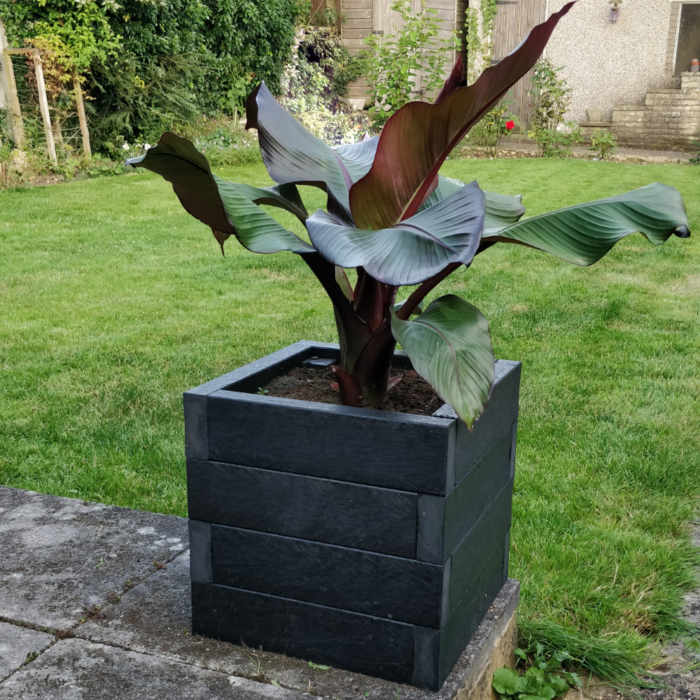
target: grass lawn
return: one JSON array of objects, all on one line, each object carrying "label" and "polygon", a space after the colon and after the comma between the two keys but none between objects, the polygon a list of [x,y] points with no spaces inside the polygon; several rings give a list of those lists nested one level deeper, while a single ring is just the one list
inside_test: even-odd
[{"label": "grass lawn", "polygon": [[[700,495],[700,239],[672,240],[657,249],[637,234],[626,239],[596,266],[584,270],[519,246],[499,245],[478,257],[470,272],[454,275],[438,292],[455,292],[480,307],[490,322],[497,357],[522,360],[523,370],[510,574],[523,582],[520,618],[526,630],[555,646],[567,646],[602,674],[644,657],[646,641],[679,632],[678,610],[683,592],[693,585],[693,565],[698,561],[686,533]],[[331,306],[305,266],[293,255],[260,256],[247,253],[232,240],[223,259],[210,232],[183,211],[168,184],[152,175],[136,175],[0,193],[0,484],[178,515],[186,515],[181,392],[299,339],[335,340]],[[443,172],[499,192],[522,193],[530,214],[619,193],[657,180],[677,187],[685,197],[694,230],[700,233],[699,168],[525,159],[496,161],[448,161]],[[269,182],[261,165],[219,173],[255,185]],[[321,195],[309,189],[310,210],[322,204]]]}]

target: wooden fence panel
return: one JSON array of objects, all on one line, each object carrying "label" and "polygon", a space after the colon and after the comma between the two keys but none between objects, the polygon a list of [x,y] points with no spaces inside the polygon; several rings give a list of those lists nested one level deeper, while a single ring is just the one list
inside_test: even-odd
[{"label": "wooden fence panel", "polygon": [[[517,47],[535,26],[545,20],[546,4],[545,0],[498,0],[497,5],[498,10],[494,23],[494,46],[493,59],[494,63],[501,60]],[[510,107],[512,114],[518,119],[522,133],[526,132],[530,119],[530,114],[532,107],[532,97],[526,93],[531,87],[531,71],[517,84],[513,87],[508,98],[512,100]]]}]

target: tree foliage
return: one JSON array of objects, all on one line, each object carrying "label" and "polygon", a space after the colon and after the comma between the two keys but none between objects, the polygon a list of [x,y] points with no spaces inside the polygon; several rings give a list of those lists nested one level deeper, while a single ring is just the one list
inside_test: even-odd
[{"label": "tree foliage", "polygon": [[156,133],[201,114],[222,111],[231,113],[240,108],[253,83],[264,80],[277,95],[280,89],[280,77],[293,45],[296,25],[306,9],[303,0],[170,0],[163,2],[156,0],[34,0],[0,0],[0,14],[3,18],[10,43],[18,47],[32,42],[65,47],[70,66],[86,77],[89,117],[98,147],[140,137],[153,139]]}]

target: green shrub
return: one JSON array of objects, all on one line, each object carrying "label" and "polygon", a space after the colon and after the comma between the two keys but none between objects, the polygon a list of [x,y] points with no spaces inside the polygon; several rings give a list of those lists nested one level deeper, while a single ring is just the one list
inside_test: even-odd
[{"label": "green shrub", "polygon": [[413,4],[410,0],[398,0],[391,5],[391,9],[400,15],[400,28],[396,35],[391,34],[384,36],[372,34],[365,42],[369,49],[362,51],[360,59],[371,90],[372,107],[370,111],[377,126],[381,127],[394,113],[415,96],[417,79],[420,75],[422,95],[438,92],[444,81],[444,73],[449,53],[455,46],[455,37],[441,40],[439,33],[442,21],[438,17],[438,11],[432,8],[426,8],[424,2],[420,12],[414,14],[412,10]]},{"label": "green shrub", "polygon": [[206,156],[211,166],[216,168],[243,165],[261,162],[260,150],[257,139],[253,132],[247,132],[234,119],[220,117],[215,119],[203,119],[189,128],[189,134],[199,150]]},{"label": "green shrub", "polygon": [[469,85],[475,81],[485,66],[489,65],[493,55],[493,31],[495,19],[498,11],[498,0],[481,0],[479,8],[473,7],[468,7],[465,18],[465,38],[467,58],[467,74]]},{"label": "green shrub", "polygon": [[606,130],[596,130],[591,137],[591,145],[588,150],[595,152],[600,160],[604,160],[615,152],[617,145],[617,136]]},{"label": "green shrub", "polygon": [[115,157],[115,145],[138,140],[155,142],[162,131],[179,131],[187,124],[197,119],[203,112],[199,99],[190,86],[203,75],[205,70],[198,55],[164,56],[152,61],[145,69],[133,55],[127,53],[110,67],[99,65],[94,68],[90,78],[89,87],[93,101],[86,104],[94,149]]},{"label": "green shrub", "polygon": [[313,134],[332,144],[352,143],[358,141],[366,131],[372,128],[366,112],[356,112],[340,100],[347,90],[347,83],[359,76],[358,64],[352,60],[337,31],[333,26],[307,26],[300,29],[292,57],[282,77],[282,104]]},{"label": "green shrub", "polygon": [[203,33],[208,49],[218,62],[224,61],[220,74],[214,71],[210,88],[214,89],[222,77],[225,82],[218,88],[228,90],[231,75],[238,76],[239,68],[256,83],[264,80],[273,94],[280,94],[280,78],[294,43],[296,28],[305,11],[305,4],[297,0],[265,0],[259,3],[248,0],[205,0],[209,13]]},{"label": "green shrub", "polygon": [[565,695],[572,688],[579,688],[583,685],[577,674],[564,670],[562,665],[570,660],[570,655],[566,652],[557,652],[551,655],[546,654],[542,644],[537,644],[533,658],[529,658],[525,650],[516,648],[516,655],[522,663],[532,663],[522,677],[518,672],[507,668],[499,668],[494,674],[492,685],[501,700],[548,700]]},{"label": "green shrub", "polygon": [[528,137],[536,141],[540,157],[564,157],[570,155],[572,147],[581,142],[581,134],[572,123],[565,122],[565,115],[569,105],[571,91],[566,82],[559,74],[562,69],[556,67],[547,59],[539,59],[535,66],[532,77],[532,89],[528,92],[534,97]]},{"label": "green shrub", "polygon": [[[296,25],[306,6],[299,0],[268,0],[258,3],[247,0],[122,0],[118,3],[113,0],[27,0],[23,2],[0,0],[0,9],[11,45],[18,46],[41,39],[46,43],[60,40],[67,48],[66,71],[74,68],[86,77],[86,99],[94,150],[113,155],[115,145],[122,141],[153,140],[163,130],[179,128],[204,114],[239,112],[253,82],[265,81],[273,92],[280,93],[280,77],[293,45]],[[23,109],[36,99],[23,85],[25,71],[17,71]]]},{"label": "green shrub", "polygon": [[692,141],[691,143],[695,148],[698,152],[690,159],[690,163],[694,165],[700,165],[700,141]]},{"label": "green shrub", "polygon": [[580,130],[573,128],[573,124],[567,123],[565,126],[571,130],[565,131],[544,130],[537,132],[532,130],[528,132],[528,137],[532,138],[537,142],[539,157],[554,158],[563,158],[572,155],[572,148],[582,142],[582,135]]},{"label": "green shrub", "polygon": [[494,159],[497,155],[503,136],[510,136],[516,126],[516,118],[508,114],[510,101],[504,100],[494,108],[472,129],[469,135],[469,143],[486,149],[488,155]]}]

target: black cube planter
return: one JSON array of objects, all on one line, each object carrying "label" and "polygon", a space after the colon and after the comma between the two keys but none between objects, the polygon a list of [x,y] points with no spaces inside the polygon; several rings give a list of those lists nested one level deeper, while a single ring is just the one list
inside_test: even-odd
[{"label": "black cube planter", "polygon": [[[338,359],[338,346],[302,341],[184,394],[191,557],[193,633],[249,645],[432,690],[440,688],[507,578],[520,371],[519,362],[498,361],[492,398],[471,434],[447,404],[430,416],[386,412],[259,395],[257,388],[312,357]],[[404,354],[397,352],[396,363],[410,364]]]}]

